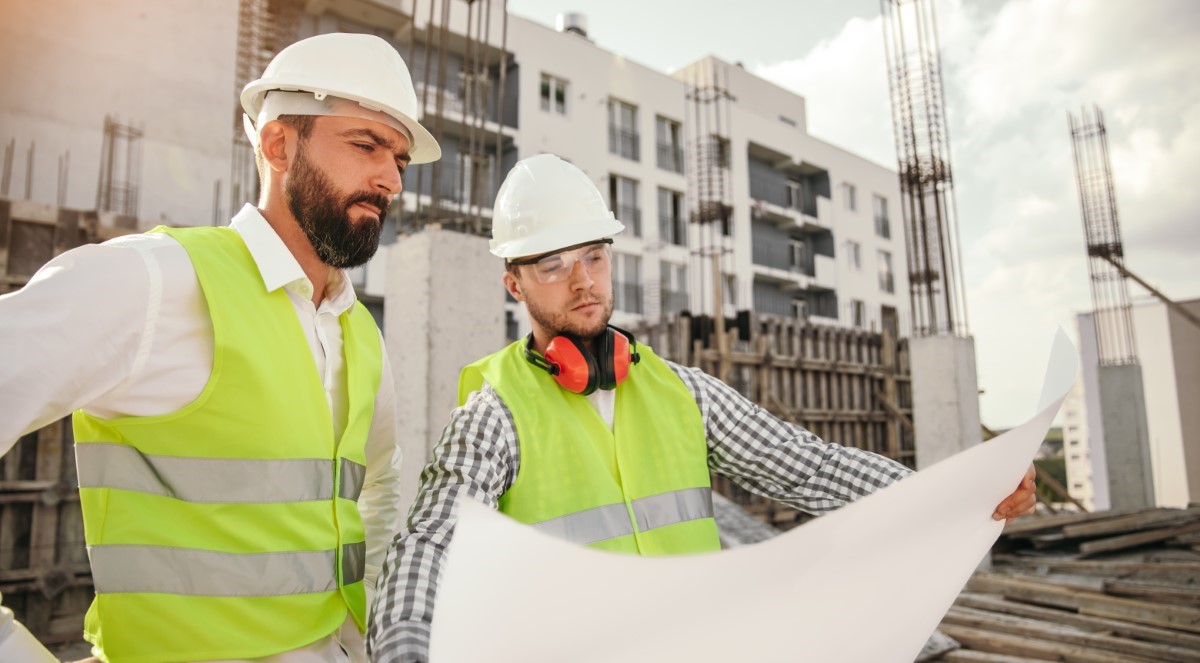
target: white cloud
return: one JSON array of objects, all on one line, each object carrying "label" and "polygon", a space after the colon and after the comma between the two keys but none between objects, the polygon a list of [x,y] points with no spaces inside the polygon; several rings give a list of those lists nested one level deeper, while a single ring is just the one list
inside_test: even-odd
[{"label": "white cloud", "polygon": [[[1181,0],[1155,2],[1064,0],[1009,0],[1001,5],[965,5],[959,0],[936,0],[957,200],[971,328],[975,335],[985,424],[1004,427],[1030,415],[1053,330],[1062,324],[1074,335],[1074,312],[1091,309],[1084,241],[1066,115],[1094,102],[1104,110],[1128,265],[1176,298],[1200,297],[1200,286],[1191,264],[1200,253],[1200,188],[1193,183],[1200,171],[1200,76],[1196,75],[1193,27],[1200,16],[1200,3]],[[894,157],[880,18],[850,20],[836,37],[820,43],[801,59],[755,66],[755,72],[807,97],[811,132],[890,167]]]}]

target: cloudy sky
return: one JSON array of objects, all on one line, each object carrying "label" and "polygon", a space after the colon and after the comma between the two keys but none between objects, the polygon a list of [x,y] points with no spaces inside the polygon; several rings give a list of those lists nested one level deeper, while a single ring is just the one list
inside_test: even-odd
[{"label": "cloudy sky", "polygon": [[[983,422],[994,428],[1016,425],[1032,414],[1054,330],[1061,325],[1075,338],[1074,313],[1091,308],[1083,235],[1066,113],[1094,103],[1105,112],[1127,266],[1174,299],[1200,298],[1200,184],[1200,103],[1200,3],[1193,0],[1010,0],[982,2],[936,0],[971,332],[975,335]],[[633,0],[586,3],[551,0],[509,0],[510,11],[551,26],[559,12],[584,11],[591,37],[600,46],[657,69],[668,72],[708,54],[744,64],[750,70],[806,97],[810,133],[892,168],[896,167],[878,0],[807,0],[707,3]],[[1146,294],[1135,284],[1130,285],[1135,302]]]}]

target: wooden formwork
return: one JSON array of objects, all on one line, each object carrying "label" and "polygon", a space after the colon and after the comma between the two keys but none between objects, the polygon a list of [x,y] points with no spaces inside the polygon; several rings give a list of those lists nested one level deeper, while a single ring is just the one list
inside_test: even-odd
[{"label": "wooden formwork", "polygon": [[[794,318],[764,316],[751,319],[749,340],[732,341],[725,357],[728,368],[724,379],[739,392],[781,419],[802,425],[826,441],[866,449],[915,468],[915,439],[911,428],[912,402],[907,339],[894,340],[890,334],[810,324]],[[683,314],[642,330],[639,336],[652,345],[659,356],[721,376],[722,353],[718,349],[703,347],[692,332],[693,320]],[[799,512],[743,490],[725,478],[714,475],[713,487],[754,515],[785,529],[805,519]]]},{"label": "wooden formwork", "polygon": [[5,606],[11,608],[30,631],[46,644],[78,641],[81,637],[84,616],[93,594],[78,491],[70,423],[64,419],[24,436],[0,461],[0,592]]},{"label": "wooden formwork", "polygon": [[[0,591],[4,602],[36,637],[48,644],[80,641],[84,616],[93,594],[83,529],[69,419],[63,419],[22,437],[0,460]],[[102,212],[62,208],[28,201],[0,198],[0,295],[21,288],[40,267],[60,253],[83,244],[94,243],[136,231],[137,223],[133,218]]]}]

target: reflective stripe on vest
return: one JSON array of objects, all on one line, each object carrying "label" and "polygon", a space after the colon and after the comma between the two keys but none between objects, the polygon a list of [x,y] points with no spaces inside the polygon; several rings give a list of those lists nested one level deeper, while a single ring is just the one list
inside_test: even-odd
[{"label": "reflective stripe on vest", "polygon": [[[94,571],[94,585],[98,594],[147,593],[232,597],[261,595],[264,587],[271,587],[274,595],[314,593],[337,590],[335,550],[262,553],[233,553],[161,546],[103,545],[89,547],[89,558]],[[348,585],[362,580],[365,574],[365,542],[342,545],[343,565],[343,584]]]},{"label": "reflective stripe on vest", "polygon": [[[634,534],[634,530],[624,502],[598,507],[537,523],[532,526],[541,531],[583,545]],[[713,517],[713,508],[710,488],[690,488],[637,499],[631,503],[638,532],[645,532],[649,530],[688,521]]]},{"label": "reflective stripe on vest", "polygon": [[[333,461],[322,459],[233,459],[182,457],[144,454],[132,446],[112,443],[87,443],[76,446],[80,488],[108,488],[134,491],[198,503],[255,503],[294,502],[332,499],[334,490]],[[341,483],[338,495],[356,502],[365,480],[366,467],[342,457],[340,461]]]}]

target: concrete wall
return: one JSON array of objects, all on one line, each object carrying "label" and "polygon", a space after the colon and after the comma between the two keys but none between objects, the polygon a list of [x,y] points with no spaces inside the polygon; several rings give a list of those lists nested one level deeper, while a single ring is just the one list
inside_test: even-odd
[{"label": "concrete wall", "polygon": [[[1184,463],[1189,502],[1200,501],[1200,329],[1177,313],[1168,312],[1171,343],[1174,352],[1178,407],[1180,419],[1181,449]],[[1195,316],[1200,318],[1200,299],[1180,303]]]},{"label": "concrete wall", "polygon": [[913,394],[914,426],[917,432],[916,447],[918,469],[923,469],[980,442],[982,437],[981,432],[973,339],[943,336],[910,339],[909,344]]},{"label": "concrete wall", "polygon": [[404,518],[416,494],[419,475],[457,402],[457,380],[461,367],[504,346],[504,300],[501,283],[502,263],[488,252],[486,239],[430,227],[382,249],[388,251],[384,317],[385,338],[396,383],[400,445],[405,458],[402,466],[401,507]]},{"label": "concrete wall", "polygon": [[[1133,306],[1135,345],[1140,364],[1145,416],[1145,432],[1156,505],[1182,507],[1196,500],[1200,492],[1200,408],[1195,407],[1200,400],[1200,330],[1156,299],[1145,297]],[[1080,345],[1083,373],[1083,406],[1091,461],[1095,508],[1104,509],[1117,506],[1109,501],[1110,464],[1107,458],[1105,427],[1113,416],[1105,413],[1101,400],[1102,386],[1092,313],[1078,315]],[[1200,299],[1182,303],[1190,311],[1200,311]],[[1128,428],[1128,422],[1119,419],[1116,424]],[[1128,403],[1118,403],[1124,409],[1132,406]],[[1125,389],[1119,384],[1111,389]],[[1127,437],[1130,431],[1126,430],[1121,434]]]},{"label": "concrete wall", "polygon": [[[31,201],[54,204],[57,199],[59,157],[70,152],[65,206],[83,209],[95,208],[106,113],[143,128],[139,218],[189,225],[208,224],[212,220],[214,182],[222,179],[224,196],[228,198],[233,122],[237,16],[237,0],[187,0],[89,2],[82,0],[47,0],[36,2],[6,2],[0,22],[0,80],[5,81],[0,103],[0,142],[6,145],[15,138],[15,154],[9,196],[23,198],[26,179],[32,177]],[[36,143],[33,172],[27,172],[27,149]],[[229,215],[226,203],[221,216]]]},{"label": "concrete wall", "polygon": [[1155,505],[1184,508],[1188,502],[1186,467],[1183,458],[1181,418],[1181,399],[1177,396],[1179,383],[1176,373],[1176,349],[1172,343],[1170,322],[1166,305],[1156,301],[1133,306],[1132,313],[1136,349],[1143,376],[1142,385],[1144,396],[1147,439],[1151,460]]},{"label": "concrete wall", "polygon": [[1104,443],[1108,466],[1108,484],[1111,508],[1116,509],[1146,508],[1155,506],[1155,494],[1152,461],[1146,423],[1146,408],[1141,367],[1137,365],[1099,366],[1100,406],[1105,429]]}]

